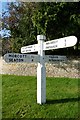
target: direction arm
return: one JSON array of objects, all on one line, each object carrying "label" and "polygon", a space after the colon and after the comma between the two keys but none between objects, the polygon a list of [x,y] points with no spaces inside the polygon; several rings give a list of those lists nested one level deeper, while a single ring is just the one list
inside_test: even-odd
[{"label": "direction arm", "polygon": [[44,50],[48,50],[55,49],[65,48],[74,46],[77,42],[77,38],[74,36],[68,36],[70,37],[66,37],[62,38],[49,41],[45,42],[44,45]]}]

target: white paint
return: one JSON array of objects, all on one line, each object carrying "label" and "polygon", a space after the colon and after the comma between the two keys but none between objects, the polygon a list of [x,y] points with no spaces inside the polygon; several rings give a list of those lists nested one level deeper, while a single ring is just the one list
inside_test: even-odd
[{"label": "white paint", "polygon": [[[77,42],[77,38],[74,36],[68,36],[70,37],[66,37],[62,38],[49,41],[45,42],[44,42],[43,46],[43,50],[49,50],[54,49],[65,48],[74,46]],[[33,52],[37,52],[39,47],[38,44],[34,44],[34,45],[25,46],[21,48],[21,53],[28,53]],[[42,39],[40,40],[45,39],[45,36],[42,36],[42,34],[40,39]],[[40,37],[37,37],[37,41],[39,38]]]},{"label": "white paint", "polygon": [[38,44],[34,44],[34,45],[25,46],[21,48],[21,53],[25,53],[36,52],[38,51]]},{"label": "white paint", "polygon": [[77,42],[77,38],[74,36],[68,36],[70,37],[66,37],[54,40],[48,41],[44,43],[44,50],[48,50],[55,49],[64,48],[74,46]]},{"label": "white paint", "polygon": [[12,53],[8,53],[4,55],[4,60],[9,63],[12,62],[26,62],[30,63],[37,62],[39,61],[39,57],[37,55],[33,54],[26,54]]},{"label": "white paint", "polygon": [[38,35],[37,38],[39,47],[38,50],[38,54],[40,58],[40,60],[38,64],[37,71],[37,103],[41,104],[46,103],[46,74],[45,61],[44,56],[45,58],[45,51],[43,51],[44,39],[45,41],[46,37],[42,35]]}]

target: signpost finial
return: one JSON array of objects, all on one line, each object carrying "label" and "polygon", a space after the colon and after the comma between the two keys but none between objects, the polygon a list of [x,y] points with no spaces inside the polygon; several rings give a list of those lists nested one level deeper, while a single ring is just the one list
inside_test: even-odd
[{"label": "signpost finial", "polygon": [[37,35],[37,40],[41,40],[45,41],[46,40],[46,36],[44,35]]}]

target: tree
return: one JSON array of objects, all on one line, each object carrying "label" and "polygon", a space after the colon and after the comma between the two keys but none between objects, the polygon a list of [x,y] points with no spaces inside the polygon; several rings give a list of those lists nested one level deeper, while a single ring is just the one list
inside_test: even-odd
[{"label": "tree", "polygon": [[16,51],[19,52],[20,52],[20,47],[22,46],[31,44],[36,43],[36,39],[35,35],[36,37],[35,33],[36,34],[35,30],[33,26],[32,20],[31,18],[34,10],[35,4],[33,3],[22,3],[18,2],[20,3],[9,3],[8,8],[8,13],[9,15],[7,16],[5,15],[6,13],[3,14],[3,28],[5,28],[9,30],[10,30],[11,34],[11,38],[14,38],[12,39],[13,41],[12,40],[13,45],[13,49],[16,53]]},{"label": "tree", "polygon": [[36,40],[36,36],[39,34],[43,34],[46,35],[47,39],[47,40],[52,39],[58,38],[71,35],[74,35],[79,38],[78,39],[77,49],[79,45],[80,33],[78,32],[80,28],[80,7],[79,9],[80,3],[68,3],[64,2],[56,3],[52,2],[32,3],[25,3],[19,2],[17,3],[13,3],[9,4],[9,15],[7,16],[3,15],[3,23],[4,23],[3,27],[5,27],[11,31],[11,38],[13,38],[13,50],[19,52],[20,52],[20,47],[26,45],[33,44],[37,42]]},{"label": "tree", "polygon": [[37,28],[38,34],[44,34],[46,35],[48,39],[53,39],[62,37],[67,36],[74,35],[78,38],[77,49],[78,49],[80,39],[79,35],[80,37],[80,33],[78,32],[80,28],[80,3],[46,3],[42,2],[44,3],[40,3],[38,8],[34,15],[32,17],[34,26]]}]

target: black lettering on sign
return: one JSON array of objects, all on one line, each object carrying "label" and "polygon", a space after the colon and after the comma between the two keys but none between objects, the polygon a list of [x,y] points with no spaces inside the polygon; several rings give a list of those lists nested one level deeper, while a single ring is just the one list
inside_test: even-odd
[{"label": "black lettering on sign", "polygon": [[8,56],[10,57],[14,57],[14,54],[9,54]]},{"label": "black lettering on sign", "polygon": [[59,41],[55,40],[57,41],[52,41],[51,44],[57,43]]},{"label": "black lettering on sign", "polygon": [[50,44],[50,42],[47,42],[46,45]]},{"label": "black lettering on sign", "polygon": [[21,62],[25,61],[23,60],[25,59],[21,59]]},{"label": "black lettering on sign", "polygon": [[26,55],[22,55],[22,58],[26,58]]},{"label": "black lettering on sign", "polygon": [[18,62],[19,59],[14,59],[14,62]]},{"label": "black lettering on sign", "polygon": [[25,58],[25,55],[23,55],[23,58]]},{"label": "black lettering on sign", "polygon": [[15,57],[18,58],[20,57],[19,54],[16,54]]},{"label": "black lettering on sign", "polygon": [[9,57],[13,57],[10,55],[9,53]]},{"label": "black lettering on sign", "polygon": [[9,59],[9,62],[13,62],[13,59]]},{"label": "black lettering on sign", "polygon": [[19,59],[19,62],[23,62],[24,60],[23,59]]},{"label": "black lettering on sign", "polygon": [[56,45],[54,46],[47,46],[46,49],[52,48],[50,49],[55,48],[58,46]]},{"label": "black lettering on sign", "polygon": [[16,54],[16,58],[18,58],[20,56]]},{"label": "black lettering on sign", "polygon": [[15,54],[16,59],[17,57],[19,56]]},{"label": "black lettering on sign", "polygon": [[34,47],[32,46],[28,46],[26,47],[24,48],[26,49]]},{"label": "black lettering on sign", "polygon": [[13,56],[15,59],[16,55],[16,54],[14,54]]},{"label": "black lettering on sign", "polygon": [[14,62],[18,61],[16,60],[18,59],[14,59]]},{"label": "black lettering on sign", "polygon": [[14,58],[9,58],[9,62],[24,62],[24,59],[15,58],[13,59]]},{"label": "black lettering on sign", "polygon": [[20,55],[20,58],[22,58],[22,55]]},{"label": "black lettering on sign", "polygon": [[27,50],[25,51],[27,52],[31,52],[31,49]]},{"label": "black lettering on sign", "polygon": [[32,48],[32,46],[28,46],[27,48]]},{"label": "black lettering on sign", "polygon": [[53,59],[49,59],[50,63],[52,61],[56,61]]},{"label": "black lettering on sign", "polygon": [[66,45],[66,38],[65,40],[65,47]]},{"label": "black lettering on sign", "polygon": [[54,41],[46,42],[46,45],[53,44],[57,43],[59,41],[57,40],[52,40]]},{"label": "black lettering on sign", "polygon": [[22,52],[25,52],[25,50],[22,50]]},{"label": "black lettering on sign", "polygon": [[64,59],[56,59],[52,58],[54,59],[49,59],[50,62],[56,61],[54,62],[58,61],[56,62],[65,61]]}]

